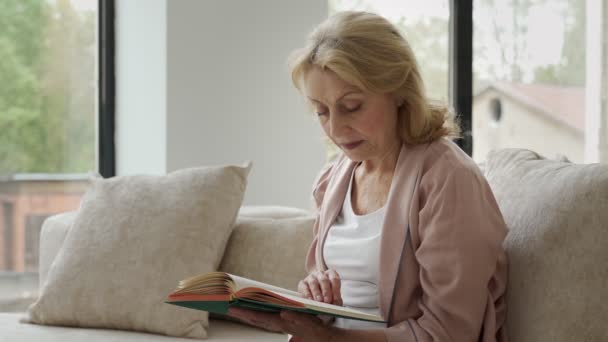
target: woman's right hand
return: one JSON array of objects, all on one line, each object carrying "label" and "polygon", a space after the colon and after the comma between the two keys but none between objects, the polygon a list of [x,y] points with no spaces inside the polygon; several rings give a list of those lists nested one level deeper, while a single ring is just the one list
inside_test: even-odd
[{"label": "woman's right hand", "polygon": [[320,271],[316,270],[312,272],[304,279],[298,283],[298,291],[303,297],[318,301],[343,306],[340,289],[341,285],[340,277],[335,270],[330,269],[325,271]]}]

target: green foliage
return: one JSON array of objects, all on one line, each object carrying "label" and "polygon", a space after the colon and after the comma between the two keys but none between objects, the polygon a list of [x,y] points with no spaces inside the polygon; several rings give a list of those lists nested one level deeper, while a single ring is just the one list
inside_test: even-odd
[{"label": "green foliage", "polygon": [[[585,80],[585,49],[584,45],[586,20],[585,13],[585,0],[510,0],[507,5],[511,10],[512,22],[508,25],[501,25],[494,19],[492,27],[483,29],[476,26],[476,34],[486,34],[493,37],[500,47],[498,53],[500,61],[491,61],[487,56],[490,48],[482,45],[475,47],[476,64],[485,66],[485,72],[491,80],[503,80],[515,82],[522,82],[522,71],[521,64],[525,62],[524,57],[528,52],[529,48],[526,42],[526,36],[528,32],[528,25],[532,24],[527,16],[534,6],[546,7],[551,5],[561,8],[560,12],[566,26],[563,38],[564,42],[561,53],[561,59],[557,64],[540,66],[533,71],[532,83],[543,83],[556,85],[577,86],[584,86]],[[493,16],[497,18],[506,14],[499,12],[498,4],[506,4],[501,0],[481,0],[477,6],[487,9],[493,9]],[[505,75],[504,70],[509,70]]]},{"label": "green foliage", "polygon": [[95,63],[95,18],[93,14],[82,14],[75,12],[68,0],[49,1],[43,0],[2,0],[0,4],[0,74],[4,82],[0,85],[0,174],[34,172],[59,173],[86,172],[95,166]]},{"label": "green foliage", "polygon": [[586,77],[586,50],[584,45],[586,30],[585,31],[586,19],[585,15],[586,9],[584,0],[566,0],[567,5],[564,15],[564,19],[567,25],[564,37],[564,44],[562,48],[562,52],[561,61],[556,65],[550,65],[538,68],[535,72],[535,82],[561,85],[572,86],[584,86]]},{"label": "green foliage", "polygon": [[555,65],[548,65],[546,66],[539,67],[535,69],[534,80],[536,83],[551,84],[560,84],[561,82],[560,78],[558,75],[560,72],[560,68]]}]

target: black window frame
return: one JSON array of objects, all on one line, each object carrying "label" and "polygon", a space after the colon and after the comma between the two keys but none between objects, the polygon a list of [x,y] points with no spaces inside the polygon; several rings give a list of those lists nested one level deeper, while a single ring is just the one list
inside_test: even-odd
[{"label": "black window frame", "polygon": [[98,78],[99,82],[98,97],[99,108],[98,113],[98,163],[99,173],[106,178],[116,176],[115,143],[114,137],[115,133],[115,22],[115,0],[98,0],[98,35],[99,39],[98,56]]},{"label": "black window frame", "polygon": [[472,126],[472,108],[473,74],[472,66],[473,54],[473,0],[450,0],[450,12],[449,33],[450,37],[449,54],[449,98],[452,106],[458,115],[459,122],[462,130],[462,138],[456,141],[459,146],[470,156],[472,156],[473,145]]}]

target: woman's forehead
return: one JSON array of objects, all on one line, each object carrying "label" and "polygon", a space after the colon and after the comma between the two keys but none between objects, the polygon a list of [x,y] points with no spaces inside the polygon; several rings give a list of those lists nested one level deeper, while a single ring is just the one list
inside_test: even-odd
[{"label": "woman's forehead", "polygon": [[304,76],[304,85],[305,95],[311,100],[324,103],[333,103],[338,101],[343,97],[355,93],[363,93],[360,89],[351,84],[348,83],[339,77],[332,70],[323,70],[319,68],[313,68]]}]

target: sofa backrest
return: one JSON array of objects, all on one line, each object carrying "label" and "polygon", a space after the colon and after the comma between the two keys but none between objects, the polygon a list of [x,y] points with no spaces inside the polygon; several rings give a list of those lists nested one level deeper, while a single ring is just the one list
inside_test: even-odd
[{"label": "sofa backrest", "polygon": [[485,174],[492,188],[509,229],[505,245],[509,259],[508,310],[507,326],[510,340],[520,342],[608,341],[608,331],[605,320],[608,315],[608,283],[608,165],[593,164],[583,165],[546,159],[529,150],[509,149],[490,153],[485,166]]},{"label": "sofa backrest", "polygon": [[240,211],[233,231],[229,240],[219,270],[286,288],[296,290],[298,281],[306,276],[304,265],[306,253],[312,240],[312,228],[315,217],[312,213],[299,209],[282,207],[260,206],[243,206]]}]

